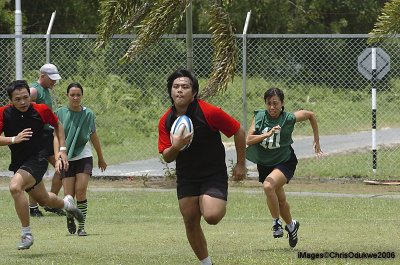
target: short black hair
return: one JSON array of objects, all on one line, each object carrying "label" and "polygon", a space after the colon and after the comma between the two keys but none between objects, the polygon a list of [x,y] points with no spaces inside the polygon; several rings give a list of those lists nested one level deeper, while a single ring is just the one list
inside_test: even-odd
[{"label": "short black hair", "polygon": [[72,83],[70,83],[67,88],[67,94],[69,93],[70,89],[70,88],[75,87],[81,88],[80,89],[82,93],[83,96],[83,89],[81,85],[79,84],[81,83],[74,82]]},{"label": "short black hair", "polygon": [[27,80],[15,80],[8,85],[6,89],[8,96],[11,101],[12,97],[12,93],[16,90],[18,89],[19,90],[25,88],[27,89],[29,95],[30,95],[30,91],[29,86],[26,81]]},{"label": "short black hair", "polygon": [[[282,103],[283,101],[284,103],[284,93],[281,89],[274,87],[273,87],[269,89],[264,93],[264,103],[266,103],[267,99],[268,99],[274,96],[278,96]],[[284,106],[282,106],[282,108],[281,112],[285,111],[284,110]]]},{"label": "short black hair", "polygon": [[192,72],[186,69],[182,68],[179,68],[175,71],[168,77],[167,82],[168,93],[171,99],[171,100],[173,104],[173,100],[171,96],[172,85],[174,80],[177,78],[182,77],[187,77],[191,80],[191,84],[193,93],[197,92],[196,93],[195,98],[197,98],[199,87],[198,81],[195,76]]}]

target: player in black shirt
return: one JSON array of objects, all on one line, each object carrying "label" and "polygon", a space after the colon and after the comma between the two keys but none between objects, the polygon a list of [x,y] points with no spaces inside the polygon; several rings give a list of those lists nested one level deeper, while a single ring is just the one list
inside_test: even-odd
[{"label": "player in black shirt", "polygon": [[[221,138],[220,131],[228,137],[234,136],[234,140],[237,154],[237,162],[233,170],[233,180],[242,180],[245,176],[245,132],[238,122],[221,109],[197,98],[198,88],[198,82],[191,72],[184,69],[178,69],[168,79],[168,90],[173,106],[164,114],[159,123],[159,140],[158,144],[159,150],[166,162],[176,161],[177,189],[178,203],[185,225],[188,241],[201,264],[208,265],[212,264],[208,254],[207,243],[200,223],[201,217],[209,224],[216,225],[221,221],[226,212],[228,189],[228,178],[225,160],[225,150]],[[186,136],[169,134],[172,124],[180,115],[187,115],[193,122],[194,131]],[[182,147],[188,143],[192,143],[186,150],[180,151]]]},{"label": "player in black shirt", "polygon": [[[82,221],[82,213],[76,206],[72,197],[68,195],[63,199],[51,192],[47,192],[43,183],[42,178],[47,169],[48,164],[46,151],[44,152],[42,137],[45,124],[49,124],[55,128],[55,134],[60,142],[60,146],[65,146],[65,139],[64,130],[61,123],[49,107],[43,104],[39,104],[31,103],[29,85],[23,80],[18,80],[11,83],[7,88],[7,92],[12,104],[0,108],[0,134],[4,131],[4,136],[0,136],[0,146],[8,145],[11,151],[11,163],[8,169],[15,172],[10,182],[9,188],[15,204],[16,211],[22,226],[22,234],[20,243],[17,249],[28,249],[33,243],[33,237],[30,228],[29,211],[28,202],[24,193],[25,191],[39,202],[40,206],[46,206],[58,208],[63,208],[74,216],[78,221]],[[56,170],[61,171],[63,163],[68,168],[68,163],[66,150],[56,152]]]}]

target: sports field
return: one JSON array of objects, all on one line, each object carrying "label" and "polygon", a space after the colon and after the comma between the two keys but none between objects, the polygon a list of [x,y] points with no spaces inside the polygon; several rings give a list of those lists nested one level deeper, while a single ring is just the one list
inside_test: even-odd
[{"label": "sports field", "polygon": [[[357,182],[320,182],[309,180],[294,180],[290,185],[285,186],[293,217],[300,220],[299,243],[293,250],[289,247],[287,238],[276,239],[272,237],[270,218],[261,188],[255,181],[247,181],[243,184],[230,184],[227,215],[217,226],[203,225],[204,231],[208,241],[209,252],[214,264],[400,264],[400,200],[398,196],[400,187],[370,186]],[[20,225],[7,186],[10,179],[0,178],[0,264],[199,264],[187,242],[183,222],[177,206],[176,193],[172,183],[135,181],[90,181],[88,195],[89,207],[86,225],[87,237],[80,237],[68,234],[65,218],[46,212],[44,217],[31,219],[31,226],[34,236],[35,243],[29,250],[17,251],[20,234]],[[375,255],[383,258],[354,258],[360,255]],[[318,258],[319,253],[325,253],[334,258]],[[310,192],[305,197],[303,192]]]}]

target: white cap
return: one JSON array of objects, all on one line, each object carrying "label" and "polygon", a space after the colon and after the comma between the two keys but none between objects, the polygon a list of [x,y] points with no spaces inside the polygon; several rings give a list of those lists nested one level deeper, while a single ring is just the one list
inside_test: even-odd
[{"label": "white cap", "polygon": [[52,64],[45,64],[40,68],[40,72],[43,73],[47,74],[50,79],[53,80],[57,80],[61,79],[61,76],[59,74],[56,66]]}]

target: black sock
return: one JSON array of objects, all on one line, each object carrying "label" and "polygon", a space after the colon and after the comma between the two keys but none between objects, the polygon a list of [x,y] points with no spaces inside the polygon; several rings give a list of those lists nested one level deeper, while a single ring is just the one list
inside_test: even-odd
[{"label": "black sock", "polygon": [[79,224],[78,229],[80,230],[84,230],[85,223],[86,219],[87,209],[88,204],[87,203],[87,199],[83,201],[77,201],[77,206],[81,211],[83,215],[83,221],[80,223]]}]

